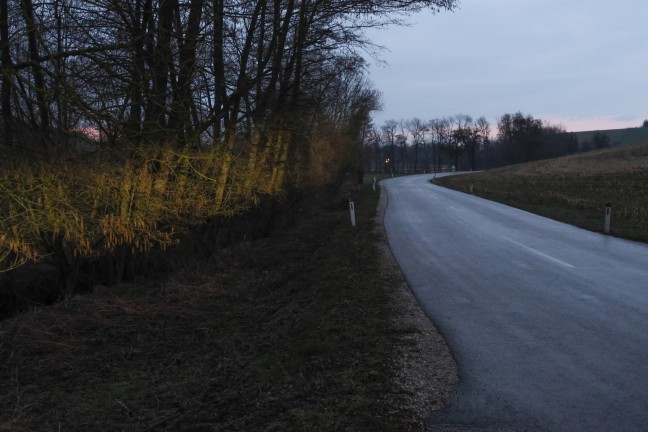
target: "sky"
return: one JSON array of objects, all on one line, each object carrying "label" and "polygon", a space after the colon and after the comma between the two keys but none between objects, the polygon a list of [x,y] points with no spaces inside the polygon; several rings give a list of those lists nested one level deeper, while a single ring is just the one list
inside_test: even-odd
[{"label": "sky", "polygon": [[388,119],[400,120],[417,117],[426,120],[463,113],[476,118],[484,115],[495,131],[497,120],[502,114],[521,112],[565,127],[568,131],[599,130],[641,126],[648,117],[648,0],[618,0],[614,2],[598,0],[460,0],[460,7],[453,12],[443,11],[437,14],[426,11],[406,17],[409,26],[370,31],[366,34],[373,42],[386,48],[378,54],[380,61],[370,60],[369,78],[382,94],[383,111],[374,113],[374,123],[379,127]]}]

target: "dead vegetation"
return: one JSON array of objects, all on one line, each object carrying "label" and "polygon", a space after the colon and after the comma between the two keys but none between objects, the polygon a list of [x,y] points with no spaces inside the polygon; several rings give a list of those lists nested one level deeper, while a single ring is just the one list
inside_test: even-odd
[{"label": "dead vegetation", "polygon": [[602,232],[606,204],[611,204],[612,210],[611,234],[633,240],[648,241],[648,143],[606,149],[549,160],[517,165],[475,174],[437,179],[439,184],[466,192],[470,191],[470,183],[474,184],[474,193],[479,196],[569,223],[596,232]]},{"label": "dead vegetation", "polygon": [[[350,228],[345,205],[311,214],[296,226],[267,238],[226,248],[209,260],[184,269],[164,280],[97,288],[91,295],[73,298],[51,307],[39,308],[0,323],[0,431],[100,430],[113,431],[187,431],[422,430],[426,411],[440,407],[456,377],[451,358],[438,334],[432,341],[437,358],[423,374],[421,343],[432,330],[418,328],[410,318],[417,303],[410,297],[409,308],[397,307],[393,296],[406,289],[390,269],[382,268],[375,245],[377,238],[372,226],[376,199],[368,187],[356,194],[358,228]],[[410,319],[394,319],[405,312]]]},{"label": "dead vegetation", "polygon": [[[180,150],[167,145],[125,149],[125,155],[114,155],[107,151],[85,156],[61,157],[46,161],[9,154],[0,167],[0,271],[8,271],[30,261],[38,261],[52,254],[61,255],[60,260],[71,262],[103,255],[125,246],[136,252],[145,252],[155,247],[165,248],[177,242],[177,232],[213,216],[232,216],[246,211],[263,197],[277,194],[283,186],[282,176],[270,154],[258,161],[243,163],[216,151]],[[222,166],[226,159],[228,163],[226,175]]]}]

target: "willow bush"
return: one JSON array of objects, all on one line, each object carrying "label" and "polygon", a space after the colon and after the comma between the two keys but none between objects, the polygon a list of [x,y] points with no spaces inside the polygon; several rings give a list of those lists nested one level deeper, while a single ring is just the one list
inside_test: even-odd
[{"label": "willow bush", "polygon": [[[210,151],[178,150],[170,146],[149,146],[129,149],[127,156],[120,157],[110,152],[98,152],[92,156],[68,158],[61,157],[46,161],[14,156],[4,160],[0,165],[0,270],[9,271],[31,261],[38,261],[59,251],[67,261],[104,255],[125,245],[135,253],[157,247],[164,249],[177,241],[177,234],[192,225],[214,216],[230,216],[243,212],[263,197],[280,192],[282,175],[272,153],[282,153],[269,143],[264,149],[264,157],[244,160],[217,150]],[[223,160],[227,160],[227,176],[222,176]],[[218,200],[216,191],[225,191]]]}]

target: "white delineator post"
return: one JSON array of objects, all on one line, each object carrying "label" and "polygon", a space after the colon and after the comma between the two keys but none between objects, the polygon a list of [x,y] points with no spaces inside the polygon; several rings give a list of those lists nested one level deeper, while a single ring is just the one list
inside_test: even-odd
[{"label": "white delineator post", "polygon": [[606,205],[605,212],[604,229],[604,233],[608,234],[610,231],[611,211],[611,205],[612,204],[608,203]]},{"label": "white delineator post", "polygon": [[373,188],[374,193],[376,190],[376,178],[377,177],[373,176],[372,184]]},{"label": "white delineator post", "polygon": [[353,201],[349,200],[349,209],[351,221],[351,224],[354,228],[356,225],[355,212],[354,205]]}]

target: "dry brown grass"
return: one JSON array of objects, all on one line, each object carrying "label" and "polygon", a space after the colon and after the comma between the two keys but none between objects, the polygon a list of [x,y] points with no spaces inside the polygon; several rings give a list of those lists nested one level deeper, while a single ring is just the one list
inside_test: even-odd
[{"label": "dry brown grass", "polygon": [[648,169],[648,143],[642,144],[609,148],[586,153],[577,154],[555,159],[540,161],[506,169],[519,175],[585,175],[590,176],[606,174],[635,173]]},{"label": "dry brown grass", "polygon": [[476,195],[579,226],[594,231],[602,231],[606,203],[610,203],[612,207],[612,234],[633,240],[648,241],[648,143],[607,149],[555,159],[517,165],[475,174],[437,179],[439,184],[468,192],[470,183],[474,183]]},{"label": "dry brown grass", "polygon": [[[271,237],[221,250],[210,259],[171,276],[168,280],[99,288],[89,296],[75,297],[51,307],[36,309],[0,323],[0,429],[11,431],[93,430],[112,431],[293,431],[316,430],[393,431],[424,430],[422,419],[404,405],[417,395],[405,394],[393,383],[392,355],[414,330],[397,327],[389,317],[391,279],[379,265],[373,221],[377,197],[366,187],[359,195],[352,191],[356,204],[358,227],[350,227],[346,204],[305,215],[302,222]],[[448,389],[433,389],[440,395]],[[431,399],[440,404],[441,396]]]},{"label": "dry brown grass", "polygon": [[[231,157],[224,186],[219,184],[219,173],[225,156],[217,152],[178,151],[170,147],[143,147],[131,150],[129,156],[121,158],[110,155],[95,155],[85,158],[65,158],[43,161],[19,157],[5,159],[0,168],[0,271],[12,269],[28,261],[37,261],[54,252],[58,242],[67,258],[96,256],[108,253],[125,244],[134,251],[147,251],[154,247],[166,248],[175,242],[177,233],[189,225],[202,222],[208,217],[221,215],[230,216],[247,210],[262,197],[278,193],[282,184],[272,180],[274,160],[269,157],[258,163],[246,163]],[[224,187],[223,201],[215,200],[215,191]]]}]

